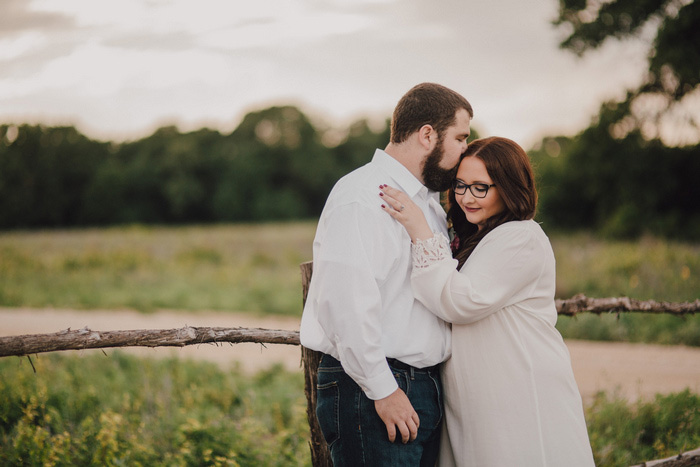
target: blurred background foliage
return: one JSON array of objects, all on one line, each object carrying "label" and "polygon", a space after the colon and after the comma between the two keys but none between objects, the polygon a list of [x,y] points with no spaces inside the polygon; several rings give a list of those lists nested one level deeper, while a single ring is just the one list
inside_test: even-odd
[{"label": "blurred background foliage", "polygon": [[[230,135],[207,129],[181,134],[176,127],[163,127],[144,139],[119,144],[91,140],[73,127],[48,127],[40,125],[0,125],[0,229],[22,229],[130,224],[198,224],[218,222],[248,222],[313,219],[319,215],[328,193],[338,178],[370,160],[375,148],[383,148],[388,141],[389,125],[374,130],[366,121],[358,121],[350,127],[337,145],[325,143],[325,133],[315,127],[301,109],[289,107],[273,107],[248,114]],[[626,103],[605,103],[596,122],[576,136],[547,137],[529,151],[538,176],[541,201],[537,218],[552,230],[592,230],[615,238],[635,238],[645,234],[690,240],[700,238],[700,146],[668,147],[658,139],[648,140],[637,130],[617,139],[609,130],[627,109]]]},{"label": "blurred background foliage", "polygon": [[559,16],[553,23],[567,34],[559,46],[581,56],[611,41],[638,41],[648,46],[647,71],[636,88],[627,90],[625,99],[603,103],[598,114],[589,127],[573,137],[546,138],[530,153],[538,163],[542,194],[541,217],[557,227],[594,230],[615,237],[637,237],[648,232],[657,236],[700,239],[700,185],[696,181],[700,173],[699,125],[697,120],[700,95],[700,2],[689,0],[618,0],[603,2],[596,0],[559,0]]},{"label": "blurred background foliage", "polygon": [[375,147],[384,147],[388,138],[388,126],[374,130],[363,120],[354,123],[338,143],[331,146],[321,141],[325,133],[318,130],[304,113],[296,107],[280,106],[249,113],[232,133],[226,135],[209,128],[182,134],[174,127],[163,127],[144,139],[121,143],[92,141],[72,127],[48,127],[41,125],[0,125],[0,229],[110,225],[138,223],[173,224],[283,220],[312,218],[318,215],[332,186],[339,177],[370,160]]}]

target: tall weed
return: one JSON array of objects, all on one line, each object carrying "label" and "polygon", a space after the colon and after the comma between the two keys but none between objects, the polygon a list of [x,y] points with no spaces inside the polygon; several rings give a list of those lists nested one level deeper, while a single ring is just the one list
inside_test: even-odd
[{"label": "tall weed", "polygon": [[223,226],[156,227],[140,226],[98,229],[0,233],[0,306],[93,309],[116,309],[131,308],[143,311],[162,309],[244,311],[259,313],[296,315],[300,312],[301,294],[299,263],[311,260],[311,246],[315,225],[311,223]]},{"label": "tall weed", "polygon": [[[647,237],[637,241],[615,241],[598,239],[587,233],[551,236],[557,262],[557,297],[568,298],[580,292],[590,297],[611,297],[624,296],[645,300],[680,302],[693,301],[700,298],[700,245],[676,242]],[[681,317],[632,312],[597,315],[582,314],[573,318],[560,316],[557,326],[564,337],[583,339],[613,341],[646,342],[700,346],[700,315]]]},{"label": "tall weed", "polygon": [[309,465],[308,435],[302,377],[276,367],[249,378],[236,371],[224,371],[212,364],[172,360],[140,359],[115,352],[109,358],[99,354],[81,357],[66,357],[55,353],[35,358],[36,375],[26,361],[15,359],[0,359],[0,401],[0,465],[111,465],[252,466],[269,465],[286,466]]},{"label": "tall weed", "polygon": [[[36,375],[27,361],[16,359],[0,359],[0,455],[0,465],[51,466],[83,465],[88,466],[310,466],[309,437],[302,375],[273,368],[251,376],[221,369],[213,365],[188,361],[145,359],[114,352],[109,357],[96,353],[79,357],[50,354],[35,359]],[[600,393],[585,408],[586,421],[597,466],[627,466],[647,460],[666,457],[700,446],[700,397],[687,390],[676,394],[658,395],[651,401],[630,402],[613,394]]]},{"label": "tall weed", "polygon": [[586,408],[586,416],[590,439],[597,466],[627,466],[641,463],[648,460],[670,457],[684,451],[700,447],[700,397],[686,390],[680,393],[665,395],[657,395],[653,401],[641,401],[631,404],[624,399],[602,393],[598,394],[592,404]]}]

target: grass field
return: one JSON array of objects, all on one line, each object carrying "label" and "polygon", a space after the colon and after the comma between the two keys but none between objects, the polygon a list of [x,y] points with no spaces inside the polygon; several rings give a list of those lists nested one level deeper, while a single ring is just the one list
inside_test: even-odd
[{"label": "grass field", "polygon": [[[302,375],[277,368],[249,377],[211,364],[129,357],[116,351],[108,357],[97,353],[80,357],[52,354],[35,357],[36,374],[27,360],[0,358],[0,465],[170,465],[293,466],[310,464]],[[163,309],[238,311],[299,316],[301,312],[300,263],[310,260],[315,223],[155,227],[138,226],[98,229],[0,233],[0,306],[73,308],[86,310],[131,308],[147,312]],[[605,241],[584,233],[571,235],[551,235],[558,266],[557,296],[564,299],[580,292],[592,297],[621,296],[670,301],[692,301],[700,296],[700,245],[670,242],[649,238],[636,242]],[[586,408],[586,417],[597,466],[624,466],[674,454],[700,445],[700,397],[687,391],[632,403],[601,392]],[[700,345],[700,317],[685,318],[630,313],[621,315],[561,317],[558,326],[565,336],[592,339],[640,341]]]},{"label": "grass field", "polygon": [[[26,360],[0,358],[0,465],[55,466],[307,466],[310,462],[302,375],[273,368],[250,378],[236,371],[224,371],[212,364],[173,360],[139,359],[114,351],[107,357],[98,353],[83,356],[43,355],[35,359],[36,375]],[[602,394],[586,407],[586,420],[597,466],[627,466],[651,459],[667,457],[700,445],[700,396],[686,392],[660,396],[652,401],[632,403]]]},{"label": "grass field", "polygon": [[[310,259],[315,222],[277,224],[164,227],[136,226],[100,229],[17,232],[0,232],[0,307],[47,307],[85,309],[134,309],[147,312],[163,309],[241,311],[254,313],[299,316],[301,312],[301,290],[299,264]],[[700,298],[700,245],[646,238],[639,241],[605,241],[585,233],[564,235],[550,234],[557,261],[557,298],[568,298],[580,292],[592,297],[624,296],[662,301],[690,301]],[[558,326],[566,337],[608,340],[621,340],[700,345],[700,317],[681,318],[633,313],[624,315],[561,317]]]},{"label": "grass field", "polygon": [[[590,297],[613,297],[624,296],[644,300],[679,302],[690,302],[700,298],[700,244],[689,244],[653,238],[644,238],[638,241],[608,241],[596,238],[589,234],[582,233],[571,235],[550,235],[557,260],[557,298],[569,298],[578,293],[583,293]],[[700,346],[700,315],[681,318],[669,315],[658,315],[642,313],[614,313],[605,315],[582,314],[574,318],[560,317],[557,326],[564,337],[596,340],[646,342]]]},{"label": "grass field", "polygon": [[315,226],[309,223],[230,226],[178,227],[167,228],[138,226],[95,230],[16,232],[0,234],[0,306],[96,309],[130,308],[145,311],[168,309],[239,311],[292,315],[300,313],[301,299],[299,264],[311,259],[311,244]]},{"label": "grass field", "polygon": [[0,466],[290,466],[309,465],[308,433],[302,375],[273,368],[250,377],[235,371],[223,371],[211,363],[134,358],[115,351],[108,357],[97,353],[83,357],[68,357],[58,354],[43,355],[35,358],[36,375],[26,360],[0,359],[0,453]]}]

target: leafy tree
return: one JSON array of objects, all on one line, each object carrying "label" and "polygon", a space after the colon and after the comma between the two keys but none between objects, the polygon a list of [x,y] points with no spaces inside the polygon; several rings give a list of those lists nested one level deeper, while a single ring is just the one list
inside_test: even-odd
[{"label": "leafy tree", "polygon": [[6,228],[50,226],[50,227],[79,225],[85,221],[84,200],[82,194],[108,153],[108,145],[90,140],[71,127],[55,127],[2,125],[0,131],[0,227]]},{"label": "leafy tree", "polygon": [[700,91],[700,3],[693,0],[560,0],[559,17],[554,24],[569,28],[569,35],[560,45],[580,56],[610,40],[644,39],[651,33],[656,36],[649,44],[648,72],[637,89],[628,90],[626,98],[619,102],[607,102],[601,105],[598,117],[591,125],[573,138],[547,138],[530,154],[537,164],[541,189],[540,218],[556,226],[566,228],[590,228],[612,236],[633,237],[648,233],[693,239],[700,237],[700,208],[695,200],[700,199],[700,191],[691,174],[700,173],[700,130],[696,121],[697,109],[688,104]]},{"label": "leafy tree", "polygon": [[324,178],[324,161],[328,156],[328,152],[319,140],[319,135],[307,116],[294,106],[271,107],[247,114],[239,126],[226,139],[231,154],[227,171],[217,188],[214,198],[214,210],[222,220],[251,220],[292,219],[310,216],[309,206],[313,201],[319,181]]},{"label": "leafy tree", "polygon": [[595,123],[575,137],[545,138],[541,144],[529,153],[535,166],[540,190],[540,206],[538,217],[549,225],[567,229],[591,229],[615,237],[636,237],[644,233],[662,236],[692,239],[700,238],[700,206],[696,202],[700,197],[700,186],[694,179],[700,171],[700,152],[697,147],[673,148],[666,147],[658,140],[647,141],[638,129],[621,138],[612,137],[608,128],[626,112],[628,103],[607,103],[602,105],[598,119]]},{"label": "leafy tree", "polygon": [[220,174],[226,167],[220,148],[222,136],[218,131],[203,129],[182,135],[175,127],[162,127],[145,139],[123,144],[116,149],[107,162],[100,167],[86,192],[86,203],[91,221],[95,223],[172,222],[208,222],[216,219],[211,207]]},{"label": "leafy tree", "polygon": [[644,37],[650,31],[656,33],[648,54],[648,72],[639,88],[629,91],[626,99],[628,111],[620,116],[621,124],[614,128],[620,138],[634,129],[640,129],[647,140],[662,136],[661,126],[666,122],[668,132],[670,124],[676,126],[673,144],[687,144],[692,141],[697,142],[699,135],[697,107],[690,103],[691,95],[697,96],[700,83],[700,2],[693,0],[559,0],[559,16],[555,24],[570,29],[569,35],[560,46],[580,55],[599,47],[611,38],[619,40]]},{"label": "leafy tree", "polygon": [[231,134],[223,135],[217,131],[206,129],[185,133],[172,126],[160,128],[146,138],[121,144],[93,142],[71,127],[59,127],[0,125],[0,228],[142,223],[239,222],[314,218],[318,216],[332,187],[339,178],[371,159],[375,149],[384,147],[389,139],[389,124],[374,130],[365,119],[354,122],[340,140],[332,144],[300,109],[290,106],[277,106],[249,113]]},{"label": "leafy tree", "polygon": [[220,180],[220,173],[226,166],[226,157],[221,149],[222,135],[217,131],[202,129],[189,133],[163,137],[160,143],[162,156],[160,163],[163,184],[161,188],[163,197],[168,201],[168,222],[207,222],[215,219],[211,206],[216,187]]},{"label": "leafy tree", "polygon": [[353,124],[344,140],[336,147],[329,147],[323,143],[323,132],[316,129],[308,117],[295,106],[276,106],[247,114],[233,133],[226,138],[231,152],[231,161],[226,175],[218,187],[214,202],[216,213],[224,220],[256,220],[310,218],[319,215],[330,190],[337,179],[370,159],[376,147],[383,147],[389,139],[382,139],[384,132],[375,133],[364,120]]},{"label": "leafy tree", "polygon": [[366,119],[360,119],[351,124],[347,134],[341,143],[333,148],[338,166],[337,175],[343,175],[350,172],[356,168],[369,162],[377,148],[383,149],[388,144],[390,135],[390,120],[386,121],[383,128],[378,131],[374,131]]}]

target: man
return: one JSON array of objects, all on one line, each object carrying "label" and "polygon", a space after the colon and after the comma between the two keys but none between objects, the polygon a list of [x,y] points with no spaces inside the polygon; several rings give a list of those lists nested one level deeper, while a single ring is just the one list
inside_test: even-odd
[{"label": "man", "polygon": [[319,366],[317,414],[335,466],[386,465],[433,465],[437,456],[442,412],[441,389],[437,366],[450,356],[450,328],[413,298],[410,283],[410,239],[401,225],[382,211],[379,185],[388,184],[403,190],[421,207],[433,230],[447,235],[445,213],[439,203],[439,191],[447,190],[454,178],[460,155],[466,150],[473,110],[465,98],[445,86],[424,82],[409,90],[399,101],[392,117],[391,140],[384,151],[377,149],[371,162],[340,179],[330,194],[320,218],[313,246],[313,274],[302,319],[300,332],[302,346],[325,353]]}]

